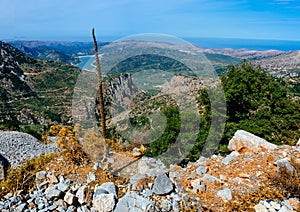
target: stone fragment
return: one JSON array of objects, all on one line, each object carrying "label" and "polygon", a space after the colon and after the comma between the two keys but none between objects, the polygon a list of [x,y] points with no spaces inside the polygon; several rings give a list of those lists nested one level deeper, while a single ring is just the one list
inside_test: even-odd
[{"label": "stone fragment", "polygon": [[57,189],[63,192],[67,191],[69,188],[68,184],[64,183],[65,182],[61,182],[56,185]]},{"label": "stone fragment", "polygon": [[15,210],[17,212],[23,212],[26,207],[26,203],[21,203],[23,204],[18,205]]},{"label": "stone fragment", "polygon": [[56,176],[52,173],[48,173],[47,175],[47,179],[48,178],[50,183],[53,184],[55,184],[59,182]]},{"label": "stone fragment", "polygon": [[87,203],[86,202],[87,187],[86,186],[82,186],[80,187],[79,187],[76,193],[76,197],[78,198],[78,202],[81,204]]},{"label": "stone fragment", "polygon": [[229,141],[228,148],[231,151],[255,153],[258,153],[262,151],[271,150],[275,149],[277,146],[253,134],[243,130],[240,130],[236,131],[232,139]]},{"label": "stone fragment", "polygon": [[172,181],[168,178],[166,174],[161,174],[156,177],[153,187],[153,192],[157,194],[162,195],[170,193],[174,189]]},{"label": "stone fragment", "polygon": [[255,205],[254,208],[255,212],[268,212],[268,210],[264,205],[258,204],[259,205]]},{"label": "stone fragment", "polygon": [[[289,212],[289,210],[285,207],[287,206],[283,206],[278,210],[277,211],[280,212]],[[276,212],[276,211],[275,211],[275,212]]]},{"label": "stone fragment", "polygon": [[67,192],[64,197],[64,200],[67,204],[72,205],[74,203],[75,195],[69,192]]},{"label": "stone fragment", "polygon": [[271,201],[270,204],[274,209],[279,210],[281,207],[282,206],[278,203],[274,201]]},{"label": "stone fragment", "polygon": [[208,172],[208,167],[204,166],[199,166],[196,170],[196,171],[199,175],[203,175],[206,174],[207,170]]},{"label": "stone fragment", "polygon": [[166,173],[166,168],[163,162],[154,158],[148,158],[150,157],[143,156],[141,160],[139,161],[138,166],[138,173],[143,174],[144,174],[150,177],[154,177],[164,173]]},{"label": "stone fragment", "polygon": [[232,194],[230,189],[228,188],[226,188],[217,192],[217,196],[221,197],[223,199],[229,201],[232,199]]},{"label": "stone fragment", "polygon": [[240,153],[236,151],[231,152],[229,155],[227,155],[222,161],[222,163],[226,165],[229,164],[229,163],[240,155]]},{"label": "stone fragment", "polygon": [[100,193],[99,194],[103,193],[103,189],[104,190],[109,194],[113,194],[115,197],[116,199],[117,197],[117,192],[115,184],[112,182],[108,182],[104,183],[100,186],[96,186],[94,190],[94,197],[96,193]]},{"label": "stone fragment", "polygon": [[42,180],[46,178],[47,174],[47,172],[45,171],[40,171],[36,173],[36,179],[38,180]]},{"label": "stone fragment", "polygon": [[112,194],[101,194],[96,196],[93,200],[93,208],[94,208],[98,211],[104,212],[108,212],[112,211],[115,206],[115,201],[114,194],[110,193]]},{"label": "stone fragment", "polygon": [[150,211],[152,204],[149,200],[140,196],[134,192],[132,191],[128,192],[127,191],[126,195],[119,199],[119,200],[114,211],[115,212],[132,212],[130,211],[139,212]]},{"label": "stone fragment", "polygon": [[295,198],[291,198],[288,200],[290,204],[293,208],[295,211],[300,211],[300,203],[299,199]]},{"label": "stone fragment", "polygon": [[280,159],[276,161],[277,166],[276,170],[279,174],[284,175],[288,174],[291,177],[297,175],[297,173],[295,169],[291,164],[288,158],[282,158],[284,159]]},{"label": "stone fragment", "polygon": [[50,200],[55,199],[53,198],[58,198],[62,195],[62,191],[59,190],[54,188],[48,187],[45,191],[46,198]]},{"label": "stone fragment", "polygon": [[89,172],[87,179],[87,183],[88,183],[92,182],[96,180],[96,176],[93,172]]}]

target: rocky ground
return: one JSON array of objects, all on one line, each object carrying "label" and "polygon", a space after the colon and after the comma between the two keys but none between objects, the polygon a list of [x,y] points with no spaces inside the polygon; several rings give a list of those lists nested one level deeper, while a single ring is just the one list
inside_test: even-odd
[{"label": "rocky ground", "polygon": [[9,193],[5,196],[0,198],[0,211],[7,211],[118,211],[122,212],[129,211],[255,211],[259,212],[278,211],[282,212],[287,211],[291,212],[300,210],[299,194],[293,193],[285,187],[280,187],[277,181],[282,178],[295,179],[299,184],[300,170],[300,142],[295,146],[277,146],[270,143],[245,131],[237,131],[235,135],[230,142],[228,148],[233,152],[226,156],[214,155],[209,158],[202,157],[197,161],[189,164],[185,167],[174,165],[166,168],[161,161],[145,157],[137,159],[132,157],[128,154],[116,153],[111,153],[109,159],[112,168],[112,172],[116,175],[127,175],[128,179],[122,181],[108,180],[99,184],[101,164],[96,163],[88,167],[80,167],[73,172],[68,172],[68,164],[61,158],[56,158],[54,162],[41,171],[36,173],[36,184],[35,188],[22,194],[18,193]]},{"label": "rocky ground", "polygon": [[18,166],[25,160],[34,158],[42,154],[49,154],[55,152],[57,149],[55,143],[51,143],[47,145],[41,144],[37,139],[32,136],[28,134],[14,131],[0,131],[0,155],[7,159],[11,166]]}]

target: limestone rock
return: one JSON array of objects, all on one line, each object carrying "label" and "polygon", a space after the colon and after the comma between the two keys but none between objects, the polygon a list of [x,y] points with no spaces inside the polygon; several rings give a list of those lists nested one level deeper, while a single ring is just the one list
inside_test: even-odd
[{"label": "limestone rock", "polygon": [[112,211],[115,206],[115,201],[114,194],[103,194],[96,196],[93,200],[93,208],[100,212],[108,212]]},{"label": "limestone rock", "polygon": [[52,200],[50,199],[59,198],[61,195],[62,197],[62,191],[59,190],[54,188],[48,187],[45,192],[47,199]]},{"label": "limestone rock", "polygon": [[165,167],[164,163],[159,160],[155,159],[156,158],[152,158],[146,157],[144,155],[138,164],[138,173],[143,174],[144,174],[150,177],[154,177],[164,173],[166,173]]},{"label": "limestone rock", "polygon": [[75,195],[71,194],[73,193],[67,192],[64,197],[64,200],[67,204],[72,205],[74,203]]},{"label": "limestone rock", "polygon": [[263,205],[259,204],[254,207],[255,211],[256,212],[268,212],[268,209]]},{"label": "limestone rock", "polygon": [[217,194],[218,196],[225,200],[230,201],[232,198],[231,190],[229,188],[225,188],[225,189],[218,191]]},{"label": "limestone rock", "polygon": [[42,180],[46,178],[47,174],[47,172],[45,171],[40,171],[36,173],[36,179],[38,180]]},{"label": "limestone rock", "polygon": [[280,174],[283,175],[288,174],[290,177],[298,175],[297,174],[297,173],[295,169],[291,164],[288,158],[283,158],[285,159],[280,159],[276,161],[277,165],[276,171]]},{"label": "limestone rock", "polygon": [[228,164],[233,160],[240,155],[237,151],[234,151],[232,152],[228,155],[222,160],[222,163],[226,165]]},{"label": "limestone rock", "polygon": [[76,197],[78,198],[78,202],[81,204],[82,204],[86,202],[86,198],[87,188],[86,186],[83,186],[79,187],[79,188],[76,193]]},{"label": "limestone rock", "polygon": [[207,170],[208,172],[208,167],[204,166],[199,166],[196,170],[196,171],[199,175],[203,175],[206,174]]},{"label": "limestone rock", "polygon": [[257,153],[262,151],[271,150],[275,149],[277,146],[253,134],[243,130],[239,130],[237,131],[236,131],[233,137],[229,142],[228,149],[231,151],[236,151],[242,153],[246,152],[253,153]]},{"label": "limestone rock", "polygon": [[104,183],[100,186],[96,186],[94,190],[94,196],[96,196],[96,194],[100,194],[104,192],[105,194],[105,190],[108,194],[112,194],[116,197],[114,198],[117,198],[117,192],[115,184],[112,182],[108,182]]},{"label": "limestone rock", "polygon": [[118,203],[114,211],[115,212],[132,212],[132,211],[136,212],[140,212],[149,211],[150,208],[152,204],[149,200],[142,197],[132,191],[131,191],[127,193],[126,194],[124,197],[120,198]]},{"label": "limestone rock", "polygon": [[88,183],[92,182],[96,180],[96,176],[93,172],[89,172],[87,179],[87,183]]},{"label": "limestone rock", "polygon": [[173,185],[172,181],[168,178],[166,174],[161,174],[160,176],[159,174],[155,180],[152,191],[157,194],[162,195],[170,193],[173,189]]}]

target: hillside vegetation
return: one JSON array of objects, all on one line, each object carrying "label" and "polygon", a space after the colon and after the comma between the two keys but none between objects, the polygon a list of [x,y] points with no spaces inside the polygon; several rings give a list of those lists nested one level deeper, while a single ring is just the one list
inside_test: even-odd
[{"label": "hillside vegetation", "polygon": [[[284,144],[295,145],[300,135],[300,112],[300,103],[285,85],[285,83],[275,78],[259,67],[256,67],[248,62],[244,62],[239,65],[233,65],[228,68],[227,72],[221,75],[221,80],[225,95],[227,107],[227,112],[225,130],[220,145],[219,150],[215,149],[212,151],[224,153],[228,151],[226,146],[236,130],[242,129],[264,138],[269,141],[276,144]],[[206,141],[210,129],[211,113],[211,107],[209,98],[206,90],[202,88],[199,92],[198,102],[201,107],[200,129],[195,145],[190,153],[184,163],[190,160],[197,160],[199,157]],[[169,147],[176,139],[176,130],[180,129],[180,118],[168,118],[168,126],[166,132],[158,139],[149,145],[149,155],[156,156]],[[171,107],[163,109],[165,114],[172,114],[173,117],[176,117],[176,108]]]},{"label": "hillside vegetation", "polygon": [[[300,129],[300,101],[293,98],[293,94],[289,90],[280,80],[276,79],[259,67],[255,67],[251,63],[243,62],[242,64],[229,67],[227,73],[221,74],[221,79],[225,95],[227,107],[227,113],[225,131],[221,142],[219,151],[223,153],[228,151],[226,146],[236,130],[241,129],[248,131],[269,141],[276,144],[284,144],[295,145],[300,134],[299,127]],[[202,148],[208,133],[210,118],[210,104],[206,90],[201,90],[199,99],[200,103],[207,105],[202,121],[203,126],[204,133],[199,133],[197,143],[188,158],[194,160],[200,157],[199,153]]]}]

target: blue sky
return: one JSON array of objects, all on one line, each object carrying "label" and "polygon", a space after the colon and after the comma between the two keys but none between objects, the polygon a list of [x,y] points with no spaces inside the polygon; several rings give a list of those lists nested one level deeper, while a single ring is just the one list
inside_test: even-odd
[{"label": "blue sky", "polygon": [[18,39],[71,40],[90,38],[91,28],[96,27],[97,38],[112,36],[118,37],[127,36],[138,33],[163,33],[181,37],[210,37],[233,38],[275,39],[288,40],[300,40],[300,0],[294,0],[171,0],[88,0],[84,1],[80,0],[0,0],[0,39]]}]

